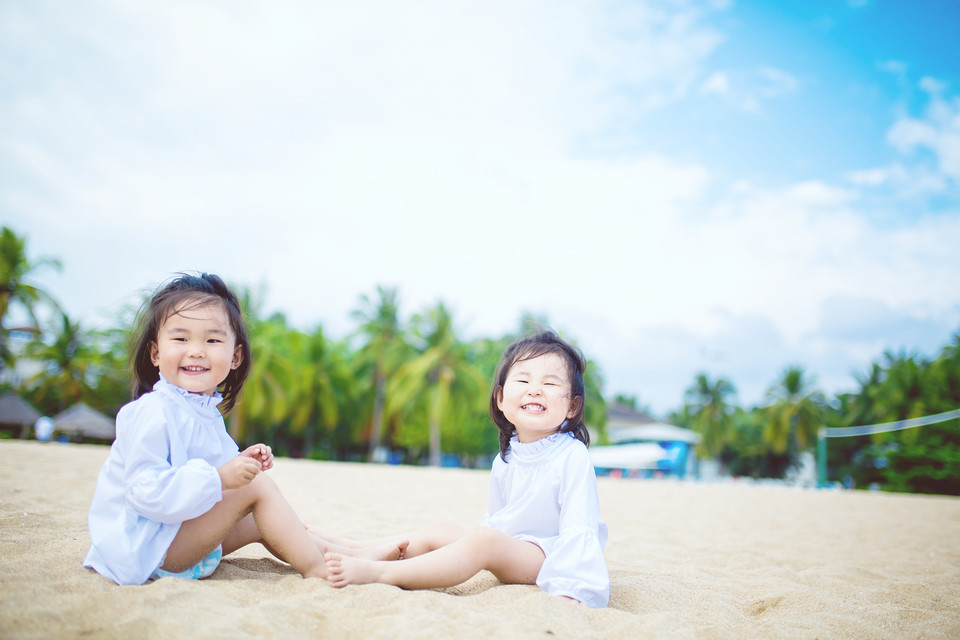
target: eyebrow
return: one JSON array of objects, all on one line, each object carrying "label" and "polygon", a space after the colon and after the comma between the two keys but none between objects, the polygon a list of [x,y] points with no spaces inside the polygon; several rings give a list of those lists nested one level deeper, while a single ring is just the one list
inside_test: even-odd
[{"label": "eyebrow", "polygon": [[[187,329],[182,327],[173,326],[165,329],[167,333],[187,333],[191,332]],[[205,331],[205,333],[225,336],[229,335],[227,331],[220,329],[216,328],[214,329],[210,329]]]},{"label": "eyebrow", "polygon": [[[567,379],[563,376],[555,374],[547,374],[542,378],[547,379],[553,379],[561,381],[566,381]],[[525,376],[530,376],[531,374],[524,370],[519,370],[511,373],[508,377]]]}]

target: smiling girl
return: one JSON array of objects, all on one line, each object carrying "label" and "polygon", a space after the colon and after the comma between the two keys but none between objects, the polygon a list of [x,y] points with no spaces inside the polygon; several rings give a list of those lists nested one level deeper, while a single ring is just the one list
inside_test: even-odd
[{"label": "smiling girl", "polygon": [[499,431],[500,453],[493,463],[487,509],[479,529],[470,529],[451,523],[438,523],[408,537],[409,543],[402,560],[390,562],[369,561],[332,552],[326,554],[330,582],[337,587],[374,582],[385,583],[408,589],[426,589],[459,585],[483,569],[492,572],[501,582],[511,584],[537,584],[543,591],[597,607],[606,607],[609,597],[609,576],[603,553],[608,529],[601,518],[594,470],[587,451],[589,436],[584,423],[584,361],[580,352],[549,331],[511,344],[501,360],[491,392],[490,411]]},{"label": "smiling girl", "polygon": [[91,546],[83,564],[120,584],[141,584],[150,579],[169,576],[198,579],[211,575],[223,556],[252,542],[261,542],[271,553],[293,566],[304,577],[327,577],[323,551],[357,554],[376,559],[399,558],[406,544],[387,542],[360,548],[330,543],[307,530],[267,473],[274,461],[270,447],[258,443],[241,452],[226,430],[220,408],[226,413],[234,406],[250,367],[250,347],[238,300],[217,275],[181,275],[155,293],[140,320],[141,328],[134,352],[134,401],[124,406],[117,415],[116,439],[101,470],[89,515]]}]

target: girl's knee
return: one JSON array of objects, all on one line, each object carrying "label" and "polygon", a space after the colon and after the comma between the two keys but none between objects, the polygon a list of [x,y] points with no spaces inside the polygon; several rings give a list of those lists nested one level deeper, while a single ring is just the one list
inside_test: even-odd
[{"label": "girl's knee", "polygon": [[450,521],[439,521],[431,524],[424,531],[425,536],[430,542],[430,547],[434,549],[445,546],[452,543],[469,534],[473,530]]},{"label": "girl's knee", "polygon": [[512,538],[497,530],[486,527],[481,527],[466,534],[465,539],[479,550],[488,550],[494,548],[499,545]]},{"label": "girl's knee", "polygon": [[255,501],[261,497],[277,493],[280,491],[274,481],[266,474],[261,472],[248,484],[235,490],[240,495],[245,497],[250,501]]}]

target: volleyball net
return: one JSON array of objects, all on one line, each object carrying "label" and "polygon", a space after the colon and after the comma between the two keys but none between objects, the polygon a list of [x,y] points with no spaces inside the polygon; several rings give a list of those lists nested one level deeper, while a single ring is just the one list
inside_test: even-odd
[{"label": "volleyball net", "polygon": [[828,438],[836,438],[869,435],[920,427],[950,420],[960,417],[960,409],[950,411],[932,415],[893,422],[849,427],[821,428],[818,433],[818,487],[824,487],[827,483],[827,449],[826,442]]}]

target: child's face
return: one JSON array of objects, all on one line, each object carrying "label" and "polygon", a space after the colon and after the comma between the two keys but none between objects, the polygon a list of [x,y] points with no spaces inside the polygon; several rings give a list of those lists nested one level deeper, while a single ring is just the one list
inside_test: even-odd
[{"label": "child's face", "polygon": [[557,432],[565,419],[572,418],[576,413],[580,399],[571,398],[571,386],[564,360],[558,355],[549,353],[530,359],[516,362],[509,370],[502,388],[497,390],[497,405],[509,422],[515,426],[520,442],[532,442]]},{"label": "child's face", "polygon": [[196,307],[189,300],[180,304],[159,328],[156,341],[150,344],[152,362],[169,383],[194,393],[212,395],[232,370],[240,365],[243,357],[242,348],[238,345],[226,312],[221,304],[214,303]]}]

